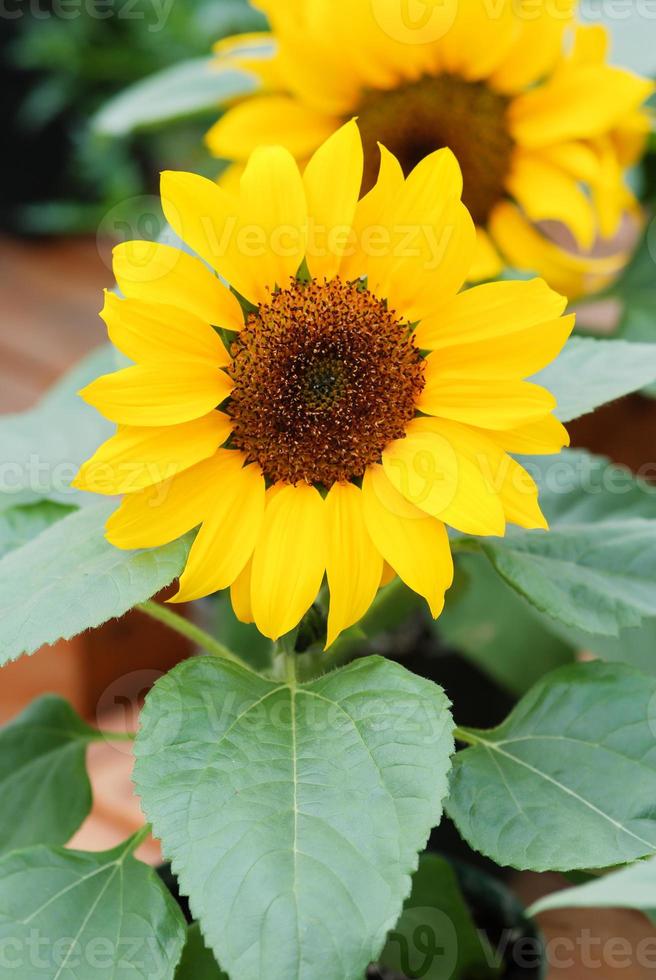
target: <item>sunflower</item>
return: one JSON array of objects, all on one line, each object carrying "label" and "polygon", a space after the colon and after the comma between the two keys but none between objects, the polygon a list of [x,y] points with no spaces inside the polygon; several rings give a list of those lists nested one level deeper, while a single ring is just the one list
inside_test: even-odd
[{"label": "sunflower", "polygon": [[344,121],[356,115],[365,145],[364,190],[376,179],[378,140],[396,155],[406,174],[430,151],[446,146],[454,151],[464,174],[464,201],[477,225],[477,252],[470,274],[472,282],[495,278],[506,264],[538,274],[571,298],[607,285],[627,261],[626,247],[617,244],[622,219],[631,214],[639,221],[640,211],[624,180],[625,171],[640,157],[651,122],[642,105],[653,89],[652,83],[606,63],[608,36],[601,25],[574,26],[575,0],[498,0],[360,0],[258,0],[271,22],[272,34],[240,36],[218,44],[219,65],[242,66],[258,75],[263,91],[231,108],[207,134],[208,147],[216,156],[235,162],[224,178],[232,182],[250,153],[259,143],[274,142],[286,146],[301,163]]},{"label": "sunflower", "polygon": [[163,173],[161,192],[165,216],[194,254],[163,244],[130,241],[114,249],[114,272],[124,299],[108,292],[102,314],[113,342],[134,364],[90,383],[80,394],[119,429],[81,469],[75,485],[99,493],[125,495],[107,524],[108,541],[123,549],[159,547],[200,526],[173,602],[192,600],[229,587],[236,614],[274,640],[294,628],[317,598],[325,578],[330,592],[327,644],[365,613],[382,583],[395,575],[424,598],[437,618],[454,572],[445,524],[469,535],[503,535],[507,521],[527,528],[546,528],[534,482],[509,453],[555,453],[567,442],[567,433],[552,413],[556,403],[550,392],[525,380],[557,356],[572,329],[574,316],[562,316],[566,301],[540,280],[485,284],[460,292],[475,254],[475,227],[462,201],[462,174],[451,151],[430,153],[406,178],[397,159],[381,147],[379,174],[371,190],[361,198],[364,148],[354,120],[333,134],[313,155],[303,175],[287,148],[260,148],[252,153],[235,196],[210,180],[188,173]]}]

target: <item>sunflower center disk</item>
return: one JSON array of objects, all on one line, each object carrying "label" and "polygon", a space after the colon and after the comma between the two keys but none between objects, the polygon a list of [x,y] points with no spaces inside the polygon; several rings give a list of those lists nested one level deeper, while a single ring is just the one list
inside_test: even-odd
[{"label": "sunflower center disk", "polygon": [[509,171],[511,154],[514,144],[506,125],[508,99],[492,90],[484,83],[466,81],[455,76],[425,77],[392,90],[367,93],[358,110],[358,122],[365,150],[364,190],[370,189],[376,181],[379,164],[378,141],[397,157],[406,175],[428,154],[443,147],[450,147],[462,168],[464,184],[463,200],[476,224],[484,224],[493,206],[503,197],[505,180]]},{"label": "sunflower center disk", "polygon": [[402,436],[415,411],[415,402],[424,385],[423,362],[406,325],[386,308],[385,304],[357,285],[335,279],[330,282],[297,283],[274,294],[269,304],[260,306],[232,346],[233,363],[230,371],[235,384],[227,409],[233,420],[233,444],[247,455],[249,461],[258,463],[269,481],[306,482],[330,487],[334,482],[361,477],[369,464],[379,461],[384,448],[391,441]]}]

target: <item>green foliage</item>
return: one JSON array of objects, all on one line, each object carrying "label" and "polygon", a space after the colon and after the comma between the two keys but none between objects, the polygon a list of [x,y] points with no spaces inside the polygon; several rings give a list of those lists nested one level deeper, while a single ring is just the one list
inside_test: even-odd
[{"label": "green foliage", "polygon": [[175,976],[176,980],[228,980],[227,975],[220,970],[213,955],[206,947],[198,924],[194,923],[189,927],[186,944]]},{"label": "green foliage", "polygon": [[631,861],[656,851],[656,681],[620,664],[591,663],[566,666],[548,675],[525,696],[503,724],[489,731],[463,730],[459,735],[472,746],[457,754],[454,763],[447,811],[471,846],[503,865],[536,870],[565,870],[606,867]]},{"label": "green foliage", "polygon": [[512,694],[521,695],[545,673],[572,660],[572,645],[556,636],[540,620],[534,608],[502,579],[482,556],[464,554],[459,556],[455,586],[447,595],[446,608],[434,626],[437,634],[452,648],[458,650]]},{"label": "green foliage", "polygon": [[105,522],[116,505],[115,500],[101,500],[65,517],[23,546],[11,552],[0,561],[0,663],[6,663],[24,653],[30,653],[61,638],[67,639],[85,630],[122,615],[134,606],[150,598],[177,577],[184,567],[189,545],[188,536],[161,548],[142,551],[122,551],[109,544],[103,536]]},{"label": "green foliage", "polygon": [[549,389],[557,399],[558,405],[555,415],[562,421],[566,422],[591,412],[600,406],[656,382],[656,346],[652,344],[642,344],[619,340],[598,340],[589,338],[573,337],[558,358],[535,377],[535,381]]},{"label": "green foliage", "polygon": [[656,342],[656,223],[653,218],[647,226],[643,237],[630,262],[619,279],[610,288],[607,294],[618,300],[622,306],[622,311],[616,334],[629,341],[640,342]]},{"label": "green foliage", "polygon": [[107,101],[127,87],[188,59],[206,58],[213,42],[229,34],[265,29],[267,20],[244,0],[186,0],[185,4],[166,0],[130,0],[108,9],[104,0],[93,0],[48,14],[45,8],[39,16],[14,17],[7,23],[14,36],[9,47],[9,60],[18,71],[29,71],[30,88],[13,115],[16,130],[7,137],[28,150],[23,158],[15,154],[17,165],[46,148],[50,169],[30,186],[23,172],[17,173],[19,186],[26,186],[22,199],[13,191],[10,205],[12,225],[30,233],[95,232],[105,213],[119,203],[153,191],[158,171],[170,166],[204,172],[217,164],[202,149],[203,130],[219,115],[219,98],[205,104],[206,112],[201,126],[187,116],[167,132],[150,133],[147,140],[130,136],[118,140],[99,139],[91,120]]},{"label": "green foliage", "polygon": [[578,886],[553,893],[533,904],[529,911],[533,915],[552,909],[581,907],[586,908],[616,908],[623,907],[642,910],[656,921],[656,858],[650,858],[602,877],[593,879]]},{"label": "green foliage", "polygon": [[0,558],[26,543],[54,523],[73,512],[75,508],[66,506],[45,500],[38,503],[22,506],[12,507],[0,511]]},{"label": "green foliage", "polygon": [[426,854],[421,857],[418,869],[413,878],[412,892],[406,902],[401,917],[389,936],[379,962],[396,974],[421,977],[425,980],[465,980],[472,977],[482,980],[499,976],[500,964],[495,962],[495,954],[476,927],[452,866],[447,861],[435,854]]},{"label": "green foliage", "polygon": [[448,701],[439,687],[382,658],[367,658],[305,685],[270,681],[226,662],[201,657],[181,664],[158,682],[146,702],[136,748],[135,782],[142,802],[205,935],[221,965],[241,980],[260,978],[263,960],[270,980],[319,977],[335,980],[360,976],[382,947],[387,931],[394,925],[410,887],[410,875],[432,826],[439,821],[453,745]]},{"label": "green foliage", "polygon": [[112,851],[94,854],[41,846],[11,853],[0,862],[0,940],[5,954],[2,969],[3,980],[42,980],[46,977],[61,980],[172,980],[186,937],[186,928],[181,912],[152,869],[131,857],[139,838],[133,838]]},{"label": "green foliage", "polygon": [[527,464],[541,490],[541,501],[550,523],[550,532],[512,530],[503,538],[480,539],[479,545],[500,575],[539,610],[559,622],[591,634],[617,635],[622,628],[638,626],[644,618],[653,616],[656,603],[656,491],[647,484],[631,477],[628,471],[582,452],[566,452],[557,457],[529,460]]},{"label": "green foliage", "polygon": [[96,131],[113,136],[123,136],[141,128],[158,125],[178,119],[210,111],[218,115],[218,106],[227,100],[250,93],[256,86],[255,79],[243,72],[232,70],[217,70],[215,58],[197,58],[165,69],[161,72],[137,83],[119,94],[104,106],[93,122]]},{"label": "green foliage", "polygon": [[88,814],[91,804],[91,789],[86,770],[86,751],[88,744],[97,738],[98,733],[85,724],[65,700],[55,696],[46,696],[34,702],[20,715],[0,731],[0,851],[7,851],[38,844],[65,844],[80,826]]},{"label": "green foliage", "polygon": [[2,475],[0,479],[0,509],[46,499],[69,505],[81,505],[94,499],[71,488],[70,483],[83,461],[91,456],[96,448],[114,432],[114,427],[77,396],[78,390],[100,375],[116,368],[114,348],[105,345],[83,359],[32,409],[23,413],[0,418],[0,444],[2,448]]}]

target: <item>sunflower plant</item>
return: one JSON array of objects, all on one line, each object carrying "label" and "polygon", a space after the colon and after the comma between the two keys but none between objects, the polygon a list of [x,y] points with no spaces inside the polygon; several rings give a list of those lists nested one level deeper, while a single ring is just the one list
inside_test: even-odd
[{"label": "sunflower plant", "polygon": [[[564,423],[656,380],[656,348],[648,344],[573,338],[566,298],[540,278],[469,285],[480,242],[474,218],[463,202],[463,171],[450,149],[433,150],[409,170],[381,143],[376,177],[366,186],[367,142],[353,119],[328,136],[301,169],[288,147],[256,147],[232,190],[190,173],[162,174],[162,205],[171,229],[168,241],[123,243],[113,253],[117,289],[107,293],[102,314],[111,341],[29,413],[1,422],[5,462],[0,500],[0,648],[3,663],[138,608],[192,640],[199,652],[160,678],[148,696],[134,743],[136,789],[148,824],[137,835],[101,855],[65,847],[91,808],[85,749],[100,739],[133,738],[95,730],[58,697],[44,697],[0,732],[0,976],[30,980],[258,978],[481,977],[539,975],[543,961],[538,925],[502,885],[471,867],[478,852],[502,868],[580,872],[594,879],[547,902],[655,907],[656,671],[645,650],[656,619],[656,512],[651,485],[595,456],[569,449]],[[133,853],[152,830],[194,919],[189,925],[170,889]],[[457,857],[443,834],[443,809],[463,840]],[[492,906],[496,925],[486,932],[476,922]],[[455,676],[446,669],[450,649],[461,655]],[[574,652],[584,646],[596,659],[582,664]],[[174,582],[165,602],[152,598]]]}]

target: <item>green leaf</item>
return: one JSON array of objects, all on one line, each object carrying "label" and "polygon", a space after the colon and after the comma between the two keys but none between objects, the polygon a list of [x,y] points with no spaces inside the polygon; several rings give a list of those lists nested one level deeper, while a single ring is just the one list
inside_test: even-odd
[{"label": "green leaf", "polygon": [[37,537],[0,560],[0,665],[62,638],[68,639],[86,629],[96,627],[110,619],[120,616],[139,603],[148,599],[173,581],[183,569],[190,544],[188,536],[163,547],[141,551],[124,551],[111,546],[104,537],[104,523],[117,504],[114,500],[96,501],[60,520]]},{"label": "green leaf", "polygon": [[2,970],[3,980],[123,980],[172,980],[186,937],[186,926],[181,912],[152,869],[131,857],[138,838],[134,838],[112,851],[92,854],[42,846],[12,853],[0,861],[0,940],[4,955]]},{"label": "green leaf", "polygon": [[91,788],[86,769],[86,749],[89,743],[97,739],[98,733],[83,722],[68,703],[55,695],[47,695],[34,702],[14,720],[0,731],[0,851],[13,850],[36,844],[65,844],[82,824],[91,807]]},{"label": "green leaf", "polygon": [[116,368],[115,351],[111,346],[105,346],[89,355],[67,375],[30,411],[0,419],[0,441],[3,464],[0,480],[0,510],[45,498],[66,504],[82,506],[94,498],[71,488],[70,483],[83,461],[90,457],[100,444],[112,435],[115,427],[77,397],[77,391],[93,379]]},{"label": "green leaf", "polygon": [[[523,597],[505,583],[481,555],[463,554],[458,557],[456,584],[447,595],[446,607],[434,627],[437,634],[450,646],[462,653],[509,692],[519,696],[548,671],[571,661],[573,657],[572,645],[556,636],[539,620],[539,615]],[[528,648],[531,652],[530,658],[525,654]]]},{"label": "green leaf", "polygon": [[379,959],[380,964],[397,974],[410,977],[420,977],[424,980],[465,980],[472,977],[482,980],[499,976],[501,964],[495,962],[494,952],[476,926],[453,869],[447,861],[435,854],[426,854],[421,857],[418,869],[413,879],[412,892],[406,902],[400,920],[389,935],[386,945]]},{"label": "green leaf", "polygon": [[656,618],[644,619],[640,627],[621,629],[617,637],[613,637],[593,635],[549,621],[544,623],[560,635],[564,640],[592,653],[604,661],[625,663],[644,673],[656,676]]},{"label": "green leaf", "polygon": [[572,888],[568,888],[544,897],[530,907],[529,914],[534,915],[551,909],[568,908],[627,908],[638,909],[649,915],[652,919],[656,918],[656,858],[651,858]]},{"label": "green leaf", "polygon": [[47,528],[72,512],[75,508],[69,507],[49,501],[42,501],[38,503],[0,510],[0,558],[31,540]]},{"label": "green leaf", "polygon": [[568,343],[559,358],[533,378],[535,382],[548,388],[557,399],[558,405],[555,415],[562,421],[569,421],[591,412],[601,405],[639,390],[656,381],[656,345],[635,343],[621,340],[602,340],[574,337]]},{"label": "green leaf", "polygon": [[235,69],[218,69],[216,58],[197,58],[170,67],[125,89],[105,105],[92,121],[96,131],[113,136],[123,136],[142,128],[166,123],[182,118],[213,111],[218,117],[220,105],[228,100],[251,93],[258,86],[254,76]]},{"label": "green leaf", "polygon": [[370,657],[304,685],[276,683],[231,664],[208,658],[189,659],[159,681],[147,699],[136,747],[135,780],[141,800],[205,935],[223,969],[240,980],[260,980],[264,962],[269,980],[359,977],[379,952],[410,888],[410,877],[432,826],[439,822],[452,749],[452,725],[446,697],[439,687],[382,658]]},{"label": "green leaf", "polygon": [[635,860],[656,851],[656,680],[620,664],[589,663],[563,667],[544,678],[524,697],[502,725],[489,731],[465,730],[459,734],[473,745],[456,755],[447,810],[470,845],[499,864],[540,871],[602,868]]},{"label": "green leaf", "polygon": [[175,976],[176,980],[228,980],[227,975],[220,970],[213,955],[206,947],[198,924],[194,923],[189,927],[186,944]]},{"label": "green leaf", "polygon": [[624,339],[634,341],[656,342],[656,267],[655,262],[656,226],[651,220],[639,245],[622,275],[610,288],[609,294],[621,302],[623,309],[617,332]]},{"label": "green leaf", "polygon": [[510,533],[501,541],[483,542],[481,546],[501,576],[542,611],[564,623],[591,633],[617,635],[621,628],[637,626],[656,609],[656,521],[635,519],[604,523],[603,532],[591,525],[566,527],[541,534]]},{"label": "green leaf", "polygon": [[552,527],[607,523],[621,519],[644,518],[656,519],[656,486],[634,476],[628,468],[610,463],[606,457],[594,455],[584,450],[565,450],[554,457],[523,457],[521,461],[529,470],[539,485],[541,505]]},{"label": "green leaf", "polygon": [[605,460],[575,452],[548,459],[526,461],[541,490],[541,501],[551,526],[548,532],[511,529],[504,538],[481,539],[478,544],[500,575],[540,611],[568,626],[593,634],[617,635],[622,628],[639,626],[643,618],[653,616],[656,604],[656,489],[632,477],[627,470],[609,465]]}]

